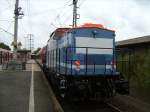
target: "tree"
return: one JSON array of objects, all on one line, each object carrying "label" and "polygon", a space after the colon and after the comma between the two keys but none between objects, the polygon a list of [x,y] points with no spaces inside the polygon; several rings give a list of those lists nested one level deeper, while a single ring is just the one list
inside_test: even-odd
[{"label": "tree", "polygon": [[8,50],[11,50],[9,46],[1,42],[0,44],[0,48]]}]

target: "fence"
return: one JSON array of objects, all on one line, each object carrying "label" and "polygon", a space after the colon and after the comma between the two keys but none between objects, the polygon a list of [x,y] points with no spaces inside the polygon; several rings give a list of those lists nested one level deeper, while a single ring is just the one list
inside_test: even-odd
[{"label": "fence", "polygon": [[13,59],[13,54],[12,53],[0,51],[0,65],[7,63]]}]

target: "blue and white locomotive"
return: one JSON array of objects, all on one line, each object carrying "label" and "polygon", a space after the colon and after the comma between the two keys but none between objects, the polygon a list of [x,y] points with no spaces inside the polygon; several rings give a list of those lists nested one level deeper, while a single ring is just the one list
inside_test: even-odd
[{"label": "blue and white locomotive", "polygon": [[115,50],[115,31],[104,28],[101,24],[85,24],[80,27],[74,28],[59,28],[54,31],[50,36],[50,38],[47,43],[46,52],[46,63],[45,65],[52,83],[56,86],[57,86],[60,91],[60,92],[63,97],[67,97],[70,95],[74,97],[80,97],[84,98],[91,97],[89,98],[102,97],[113,97],[117,90],[128,89],[126,88],[118,88],[119,86],[117,84],[121,85],[119,75],[116,71]]}]

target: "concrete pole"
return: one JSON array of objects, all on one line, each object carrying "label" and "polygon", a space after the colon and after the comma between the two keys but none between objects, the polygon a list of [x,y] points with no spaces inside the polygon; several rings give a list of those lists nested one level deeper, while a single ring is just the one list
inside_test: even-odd
[{"label": "concrete pole", "polygon": [[16,0],[14,14],[15,14],[15,18],[13,19],[15,19],[14,28],[14,40],[13,45],[14,43],[13,48],[14,53],[18,52],[17,51],[17,45],[18,31],[18,23],[19,11],[18,10],[19,0]]},{"label": "concrete pole", "polygon": [[72,24],[73,28],[77,27],[77,4],[78,0],[73,0],[73,26]]}]

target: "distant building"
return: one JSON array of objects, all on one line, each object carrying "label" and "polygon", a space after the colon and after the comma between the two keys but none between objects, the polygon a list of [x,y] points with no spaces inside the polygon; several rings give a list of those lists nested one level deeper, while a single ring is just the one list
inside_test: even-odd
[{"label": "distant building", "polygon": [[29,60],[30,58],[31,60],[31,50],[27,50],[19,49],[17,51],[18,55],[17,56],[18,60],[23,61],[21,62],[25,62]]}]

